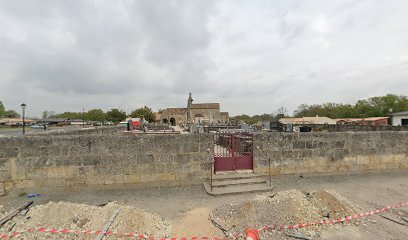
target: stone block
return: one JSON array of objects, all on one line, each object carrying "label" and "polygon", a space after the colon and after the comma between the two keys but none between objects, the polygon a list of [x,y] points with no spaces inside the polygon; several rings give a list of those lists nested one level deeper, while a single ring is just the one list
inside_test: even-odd
[{"label": "stone block", "polygon": [[0,196],[2,196],[6,195],[6,191],[5,186],[3,182],[0,182]]},{"label": "stone block", "polygon": [[18,152],[19,152],[17,147],[10,147],[8,148],[0,148],[0,158],[9,158],[16,157],[18,156]]},{"label": "stone block", "polygon": [[282,167],[280,171],[280,173],[285,174],[293,174],[297,173],[298,169],[296,166],[292,165],[286,165],[282,166]]},{"label": "stone block", "polygon": [[328,142],[320,141],[318,142],[317,143],[317,148],[322,149],[327,148],[329,146]]},{"label": "stone block", "polygon": [[372,155],[376,154],[376,148],[365,148],[364,151],[365,154],[368,155]]},{"label": "stone block", "polygon": [[311,158],[313,155],[313,151],[308,149],[307,149],[300,151],[299,156],[299,157],[304,159],[309,158]]},{"label": "stone block", "polygon": [[20,148],[20,155],[22,158],[31,157],[37,157],[41,155],[40,152],[41,150],[38,148],[37,148],[24,147]]},{"label": "stone block", "polygon": [[176,179],[176,174],[169,173],[165,173],[163,174],[159,174],[157,178],[157,181],[175,181]]},{"label": "stone block", "polygon": [[86,184],[87,183],[85,178],[78,177],[74,177],[76,178],[66,179],[66,185],[69,186],[85,186]]},{"label": "stone block", "polygon": [[336,141],[332,142],[332,147],[335,148],[344,148],[345,144],[345,141],[343,140],[341,141]]},{"label": "stone block", "polygon": [[150,174],[148,175],[141,175],[140,178],[140,182],[152,182],[157,180],[157,176],[159,175],[155,174]]},{"label": "stone block", "polygon": [[141,177],[139,176],[141,175],[123,175],[123,182],[126,183],[136,183],[140,182]]},{"label": "stone block", "polygon": [[[158,174],[161,174],[166,172],[166,165],[168,164],[154,164],[154,170],[155,171],[151,172],[150,173]],[[146,170],[145,173],[149,173],[149,172],[148,170],[147,172]]]},{"label": "stone block", "polygon": [[42,179],[46,179],[48,173],[46,168],[35,168],[27,170],[27,178],[30,179],[35,180]]},{"label": "stone block", "polygon": [[[19,181],[14,181],[12,187],[12,188],[23,189],[31,189],[37,186],[38,186],[37,183],[32,180],[23,180]],[[7,185],[6,188],[7,190]],[[10,188],[11,190],[11,187]]]},{"label": "stone block", "polygon": [[210,162],[212,159],[209,154],[201,153],[193,153],[189,155],[191,160],[191,161],[196,162]]},{"label": "stone block", "polygon": [[105,180],[105,176],[101,175],[88,175],[90,176],[86,176],[85,181],[87,186],[88,185],[103,185]]},{"label": "stone block", "polygon": [[137,160],[138,164],[150,164],[154,163],[154,158],[153,154],[145,155],[147,154],[141,154],[137,156]]},{"label": "stone block", "polygon": [[214,146],[212,142],[207,142],[205,143],[199,143],[199,152],[207,152],[207,149],[213,150],[213,146]]},{"label": "stone block", "polygon": [[0,182],[3,182],[12,180],[12,177],[10,171],[6,170],[1,170],[0,173]]},{"label": "stone block", "polygon": [[185,153],[183,154],[178,154],[174,156],[174,162],[177,164],[182,163],[180,164],[185,164],[191,162],[191,158],[190,154]]},{"label": "stone block", "polygon": [[386,169],[390,169],[391,170],[395,169],[399,169],[401,164],[396,162],[389,162],[384,164],[386,164]]},{"label": "stone block", "polygon": [[212,162],[202,162],[200,165],[201,170],[206,171],[210,171],[212,167]]},{"label": "stone block", "polygon": [[153,156],[155,164],[156,163],[173,163],[174,159],[174,155],[165,153],[161,153],[163,154],[154,154]]},{"label": "stone block", "polygon": [[106,175],[104,178],[104,183],[105,185],[116,184],[122,184],[124,182],[123,179],[123,175]]},{"label": "stone block", "polygon": [[366,165],[370,163],[370,160],[368,156],[364,155],[358,155],[356,158],[356,163],[359,165]]},{"label": "stone block", "polygon": [[309,141],[307,142],[306,143],[306,149],[314,149],[318,148],[318,143],[314,141]]},{"label": "stone block", "polygon": [[46,177],[49,178],[71,178],[78,177],[78,168],[76,167],[48,167],[44,169],[43,170],[47,173]]},{"label": "stone block", "polygon": [[406,161],[406,154],[393,154],[392,157],[394,162],[398,162],[398,163]]},{"label": "stone block", "polygon": [[293,149],[304,149],[306,144],[305,143],[304,141],[296,141],[294,142],[293,143]]}]

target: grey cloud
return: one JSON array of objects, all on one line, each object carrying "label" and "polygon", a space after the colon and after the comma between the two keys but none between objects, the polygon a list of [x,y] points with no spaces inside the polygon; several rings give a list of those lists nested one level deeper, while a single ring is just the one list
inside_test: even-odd
[{"label": "grey cloud", "polygon": [[[13,52],[15,64],[19,66],[14,80],[23,83],[49,91],[81,93],[79,94],[126,93],[133,90],[145,91],[151,81],[155,81],[159,86],[161,81],[169,81],[173,83],[168,90],[180,89],[178,85],[186,84],[192,80],[205,81],[208,68],[211,64],[206,53],[210,40],[210,34],[206,26],[207,20],[213,8],[212,3],[207,1],[188,2],[168,1],[159,4],[148,1],[97,2],[91,1],[49,1],[47,5],[43,0],[27,4],[17,1],[3,3],[3,14],[10,16],[26,28],[28,40],[24,43],[6,49]],[[170,73],[162,79],[154,79],[143,73],[141,62],[145,65],[151,65]],[[110,70],[112,65],[125,68],[121,70]],[[14,43],[6,42],[9,46]],[[68,46],[63,45],[68,41]]]},{"label": "grey cloud", "polygon": [[[316,103],[330,101],[354,101],[360,98],[391,92],[402,94],[408,93],[406,64],[408,57],[408,41],[407,1],[316,0],[306,1],[233,1],[179,0],[161,1],[133,0],[111,1],[46,1],[0,0],[0,100],[12,108],[24,101],[30,103],[30,109],[39,115],[44,110],[64,111],[95,107],[105,108],[118,107],[128,111],[145,104],[157,108],[169,106],[185,106],[187,92],[192,91],[197,101],[220,101],[223,109],[234,114],[271,112],[280,106],[288,106],[290,113],[301,103]],[[320,19],[321,29],[315,24]]]}]

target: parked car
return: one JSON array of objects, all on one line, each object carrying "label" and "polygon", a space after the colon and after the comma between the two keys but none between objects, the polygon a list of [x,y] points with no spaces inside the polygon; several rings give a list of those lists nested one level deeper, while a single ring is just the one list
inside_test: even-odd
[{"label": "parked car", "polygon": [[36,129],[44,129],[44,126],[42,125],[32,125],[31,128]]}]

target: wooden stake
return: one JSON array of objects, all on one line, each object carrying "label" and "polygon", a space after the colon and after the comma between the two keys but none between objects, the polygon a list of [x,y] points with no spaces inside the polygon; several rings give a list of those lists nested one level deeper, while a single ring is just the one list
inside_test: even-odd
[{"label": "wooden stake", "polygon": [[119,209],[117,209],[112,215],[109,220],[104,226],[101,233],[94,239],[96,240],[102,240],[104,236],[105,236],[107,231],[115,219],[118,214],[124,209],[121,208]]},{"label": "wooden stake", "polygon": [[22,206],[14,210],[9,214],[0,220],[0,227],[1,227],[7,222],[10,220],[21,211],[28,208],[29,207],[33,204],[33,201],[30,201],[28,202]]}]

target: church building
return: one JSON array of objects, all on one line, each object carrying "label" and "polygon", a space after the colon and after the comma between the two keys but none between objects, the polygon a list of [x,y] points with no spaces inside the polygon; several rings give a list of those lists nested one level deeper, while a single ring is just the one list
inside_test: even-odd
[{"label": "church building", "polygon": [[208,124],[224,124],[229,122],[229,116],[228,112],[220,112],[220,103],[193,103],[192,93],[189,93],[189,97],[187,101],[187,108],[167,108],[161,113],[156,114],[156,118],[160,123],[169,124],[173,126],[178,125],[195,123]]}]

